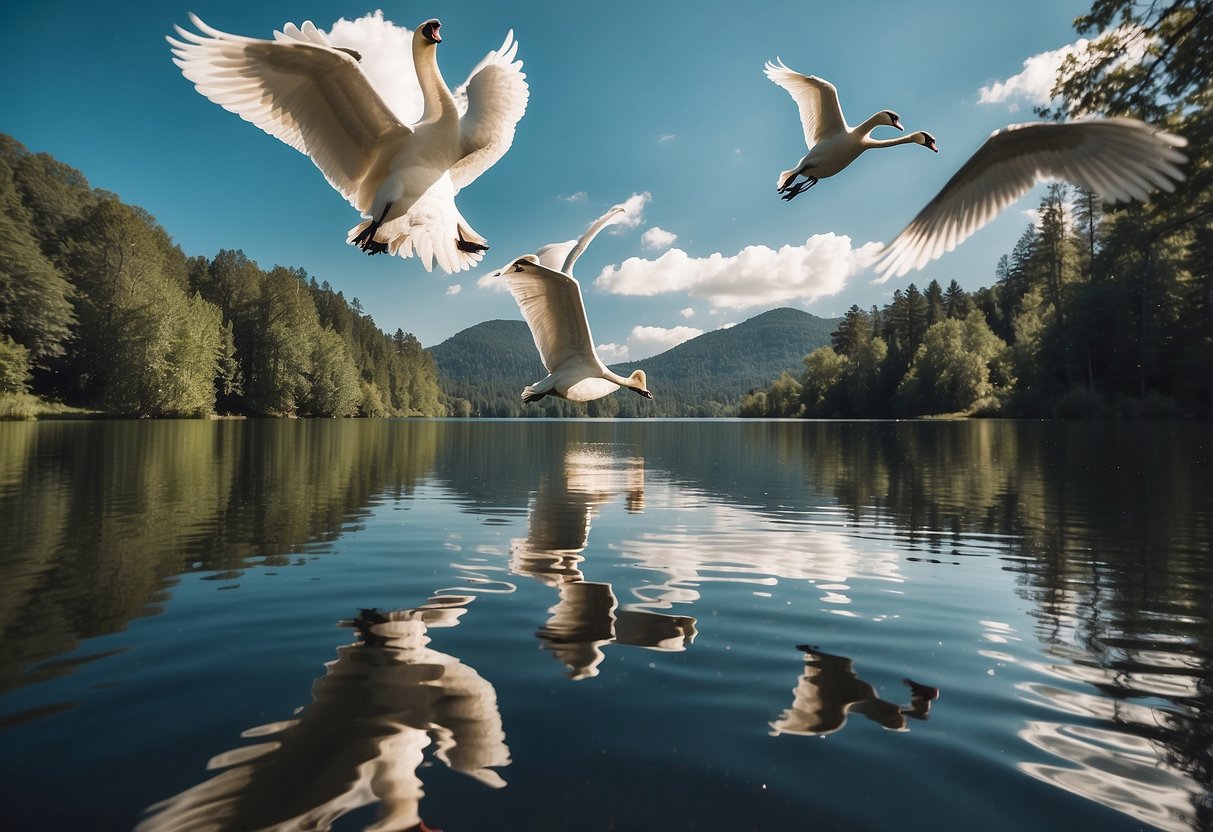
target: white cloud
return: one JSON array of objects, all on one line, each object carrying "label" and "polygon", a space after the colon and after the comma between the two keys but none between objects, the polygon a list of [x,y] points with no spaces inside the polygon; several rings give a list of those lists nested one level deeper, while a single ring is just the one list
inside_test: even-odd
[{"label": "white cloud", "polygon": [[423,100],[413,63],[411,50],[412,32],[383,18],[383,11],[375,11],[353,21],[343,18],[334,23],[329,33],[329,38],[333,45],[354,49],[362,55],[361,67],[383,99],[403,123],[411,124],[420,119],[423,108]]},{"label": "white cloud", "polygon": [[666,327],[648,326],[634,326],[625,344],[610,343],[597,345],[596,349],[601,359],[608,364],[640,360],[663,352],[686,341],[703,334],[703,330],[685,326]]},{"label": "white cloud", "polygon": [[663,134],[659,135],[657,140],[659,143],[663,143],[671,141],[675,139],[675,134]]},{"label": "white cloud", "polygon": [[569,195],[560,195],[559,199],[566,202],[583,203],[588,202],[588,196],[587,192],[583,190]]},{"label": "white cloud", "polygon": [[594,282],[597,287],[615,294],[645,296],[678,292],[705,299],[715,308],[742,309],[775,303],[798,302],[806,304],[841,292],[850,278],[875,262],[882,244],[871,242],[853,249],[849,237],[830,233],[812,236],[801,246],[786,245],[776,251],[763,245],[749,246],[729,257],[716,252],[708,257],[695,258],[674,247],[653,260],[630,258],[620,265],[605,267]]},{"label": "white cloud", "polygon": [[[1049,104],[1059,68],[1068,57],[1074,56],[1081,61],[1093,41],[1082,37],[1072,44],[1032,56],[1024,60],[1021,72],[1003,81],[998,81],[980,88],[978,104],[1007,104],[1013,111],[1023,104],[1031,106]],[[1140,29],[1123,27],[1105,36],[1120,40],[1123,53],[1117,65],[1138,63],[1143,58],[1148,42]]]},{"label": "white cloud", "polygon": [[659,250],[668,248],[676,241],[677,235],[673,233],[656,226],[653,226],[644,232],[641,238],[642,247],[653,250]]},{"label": "white cloud", "polygon": [[639,360],[665,351],[686,341],[703,334],[703,330],[685,326],[677,326],[669,328],[648,326],[634,326],[629,335],[628,348],[633,360]]},{"label": "white cloud", "polygon": [[622,345],[612,343],[596,345],[596,350],[601,360],[608,365],[627,361],[629,357],[629,349],[626,344]]},{"label": "white cloud", "polygon": [[651,195],[648,191],[640,193],[634,193],[620,205],[624,208],[624,212],[614,224],[615,229],[630,228],[635,228],[641,225],[644,220],[643,214],[645,205],[652,199]]},{"label": "white cloud", "polygon": [[462,288],[462,284],[452,284],[447,287],[446,291],[446,295],[451,296],[457,295],[461,292]]},{"label": "white cloud", "polygon": [[683,318],[689,319],[695,315],[695,311],[693,307],[688,307],[681,310],[680,309],[680,313]]},{"label": "white cloud", "polygon": [[505,264],[499,264],[498,267],[493,268],[477,279],[476,284],[478,288],[492,291],[503,292],[508,292],[508,285],[505,279],[498,275],[499,269]]},{"label": "white cloud", "polygon": [[736,326],[736,322],[730,322],[728,323],[724,323],[717,327],[718,330],[725,330],[730,329],[735,326]]}]

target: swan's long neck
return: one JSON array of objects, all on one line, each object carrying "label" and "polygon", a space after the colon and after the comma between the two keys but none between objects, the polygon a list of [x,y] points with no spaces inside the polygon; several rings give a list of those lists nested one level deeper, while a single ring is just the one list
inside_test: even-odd
[{"label": "swan's long neck", "polygon": [[424,102],[424,108],[421,121],[425,123],[440,121],[445,118],[458,118],[458,113],[454,97],[445,82],[438,67],[436,45],[429,42],[418,32],[414,38],[412,46],[413,59]]},{"label": "swan's long neck", "polygon": [[867,142],[868,135],[878,126],[881,126],[886,123],[879,121],[884,112],[877,112],[851,131],[852,134],[860,136],[862,141]]},{"label": "swan's long neck", "polygon": [[891,139],[875,139],[865,136],[861,143],[865,149],[887,147],[911,143],[916,143],[916,134],[910,134]]},{"label": "swan's long neck", "polygon": [[630,378],[621,376],[608,369],[604,372],[602,377],[622,387],[633,387],[633,383]]},{"label": "swan's long neck", "polygon": [[626,210],[621,206],[615,206],[592,224],[581,237],[567,255],[561,269],[562,272],[571,276],[573,265],[600,231],[609,224],[620,214]]}]

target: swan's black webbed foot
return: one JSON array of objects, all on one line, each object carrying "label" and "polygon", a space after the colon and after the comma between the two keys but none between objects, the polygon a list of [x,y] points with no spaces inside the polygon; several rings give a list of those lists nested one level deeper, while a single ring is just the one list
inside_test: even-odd
[{"label": "swan's black webbed foot", "polygon": [[528,404],[545,398],[546,394],[539,394],[527,392],[523,394],[522,399],[523,403]]},{"label": "swan's black webbed foot", "polygon": [[803,181],[795,184],[790,184],[780,189],[781,197],[784,201],[790,201],[801,193],[810,188],[818,182],[818,178],[810,177]]},{"label": "swan's black webbed foot", "polygon": [[388,201],[378,219],[371,222],[354,238],[350,242],[358,247],[369,255],[386,253],[388,249],[387,244],[374,240],[374,236],[383,222],[393,203]]}]

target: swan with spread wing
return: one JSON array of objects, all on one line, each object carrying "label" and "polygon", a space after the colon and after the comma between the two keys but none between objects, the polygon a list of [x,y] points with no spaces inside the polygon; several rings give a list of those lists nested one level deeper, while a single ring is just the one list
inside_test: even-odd
[{"label": "swan with spread wing", "polygon": [[337,191],[365,218],[348,233],[348,241],[369,254],[416,255],[428,272],[435,261],[447,273],[468,269],[482,258],[488,241],[472,229],[455,204],[455,195],[501,158],[512,144],[515,128],[526,109],[529,91],[511,30],[500,48],[488,54],[455,93],[448,88],[438,68],[436,48],[442,41],[439,20],[431,19],[418,26],[412,37],[412,57],[424,104],[421,120],[409,125],[388,104],[362,67],[359,51],[336,45],[310,22],[286,25],[268,41],[220,32],[191,13],[196,33],[177,27],[178,38],[168,37],[177,66],[204,96],[308,156]]},{"label": "swan with spread wing", "polygon": [[617,205],[593,222],[579,240],[547,245],[516,260],[496,274],[504,277],[531,331],[542,362],[550,375],[524,389],[522,398],[527,404],[550,395],[576,402],[586,402],[606,396],[621,387],[626,387],[646,398],[652,399],[643,370],[636,370],[625,378],[608,369],[596,353],[579,284],[572,274],[573,265],[596,235],[626,211],[622,205]]},{"label": "swan with spread wing", "polygon": [[898,115],[890,110],[879,111],[855,128],[849,127],[843,115],[836,86],[818,76],[801,74],[789,68],[778,59],[765,65],[765,73],[772,82],[786,90],[796,103],[800,114],[808,153],[792,168],[781,172],[777,180],[777,190],[785,201],[789,201],[824,178],[838,174],[868,149],[916,143],[938,153],[935,137],[924,131],[918,131],[892,140],[872,139],[870,133],[879,126],[890,126],[904,131]]}]

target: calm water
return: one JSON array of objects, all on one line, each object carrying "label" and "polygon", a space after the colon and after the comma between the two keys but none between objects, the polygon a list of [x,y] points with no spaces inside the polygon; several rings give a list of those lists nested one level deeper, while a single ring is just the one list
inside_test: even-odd
[{"label": "calm water", "polygon": [[771,829],[1208,829],[1213,823],[1213,456],[1207,424],[556,422],[297,421],[0,423],[0,827],[13,830],[407,829],[419,819],[442,829],[726,830]]}]

